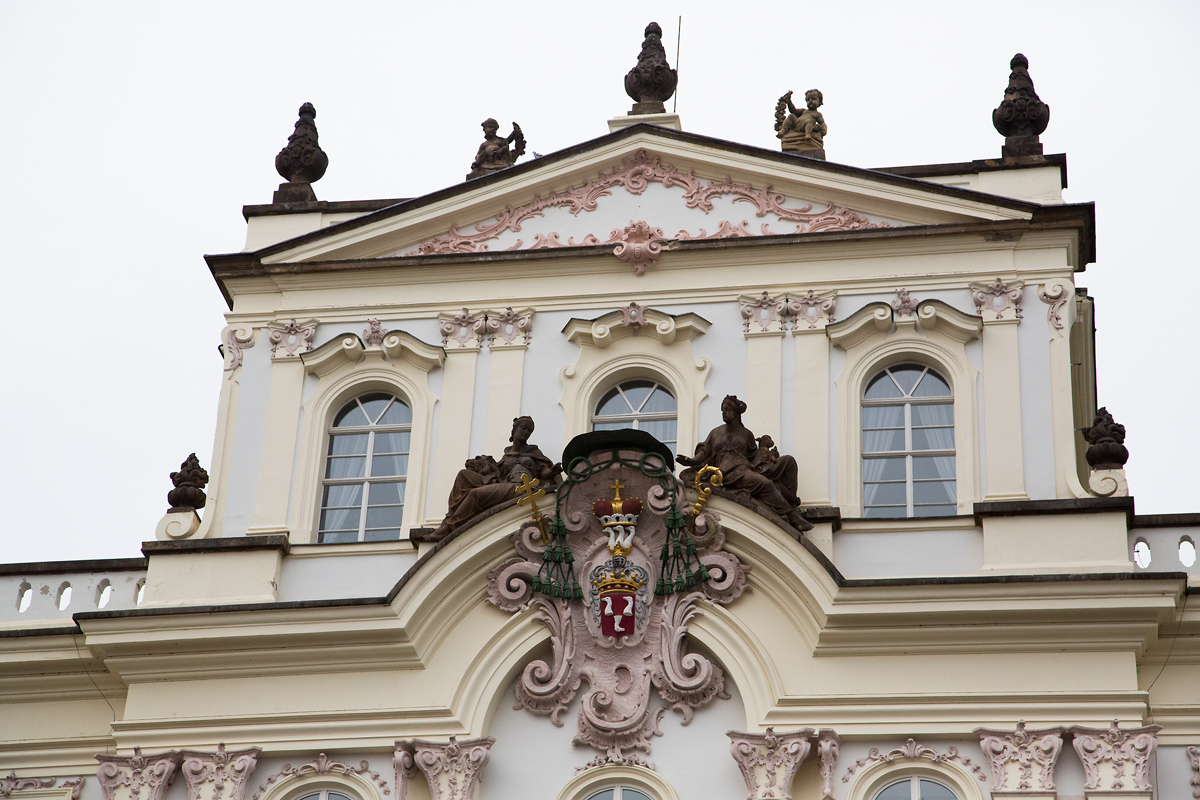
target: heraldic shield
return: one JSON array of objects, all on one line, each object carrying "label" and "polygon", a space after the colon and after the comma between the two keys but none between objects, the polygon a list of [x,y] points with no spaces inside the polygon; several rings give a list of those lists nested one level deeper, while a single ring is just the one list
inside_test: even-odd
[{"label": "heraldic shield", "polygon": [[[650,738],[662,734],[658,724],[668,707],[682,714],[686,725],[697,708],[725,695],[723,670],[700,653],[687,652],[687,625],[709,603],[730,604],[745,591],[748,567],[723,548],[725,539],[716,513],[704,507],[713,486],[720,485],[720,471],[707,467],[688,488],[673,474],[670,449],[644,432],[625,430],[589,433],[574,438],[563,453],[567,476],[554,493],[554,515],[543,515],[537,504],[551,501],[528,480],[521,490],[533,516],[511,537],[518,555],[495,567],[489,577],[489,600],[504,611],[531,613],[549,629],[552,657],[528,662],[516,688],[517,705],[562,726],[562,716],[582,688],[584,692],[574,743],[604,750],[606,761],[628,761],[631,749],[650,753]],[[651,694],[656,691],[666,705],[651,709]]]}]

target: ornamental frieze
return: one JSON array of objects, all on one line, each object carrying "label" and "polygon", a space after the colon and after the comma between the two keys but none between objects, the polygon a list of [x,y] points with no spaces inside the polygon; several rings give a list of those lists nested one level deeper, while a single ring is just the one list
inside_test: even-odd
[{"label": "ornamental frieze", "polygon": [[[720,472],[707,467],[694,480],[692,499],[672,470],[670,450],[646,434],[629,430],[585,434],[573,440],[564,453],[567,474],[550,500],[532,479],[518,489],[533,518],[511,537],[518,555],[495,567],[489,578],[488,599],[502,610],[514,613],[532,609],[534,618],[549,630],[552,657],[528,662],[516,687],[517,705],[563,726],[563,715],[580,690],[584,691],[574,743],[604,750],[608,763],[623,763],[633,749],[650,753],[652,737],[662,735],[658,724],[668,708],[680,712],[686,725],[697,709],[719,697],[726,698],[724,672],[706,656],[687,650],[687,626],[709,603],[730,604],[745,590],[748,567],[724,549],[725,538],[715,513],[704,507],[713,485],[720,483]],[[653,711],[650,705],[655,692],[666,704]],[[554,508],[543,513],[538,502]]]}]

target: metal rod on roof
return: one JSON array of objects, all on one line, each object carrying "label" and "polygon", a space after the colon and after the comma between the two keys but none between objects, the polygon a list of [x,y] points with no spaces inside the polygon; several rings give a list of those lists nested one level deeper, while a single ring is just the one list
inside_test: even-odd
[{"label": "metal rod on roof", "polygon": [[[676,72],[678,73],[680,55],[681,37],[681,28],[682,16],[680,15],[678,19],[677,36]],[[673,104],[672,114],[676,113],[677,109],[678,95],[678,82],[677,84]]]}]

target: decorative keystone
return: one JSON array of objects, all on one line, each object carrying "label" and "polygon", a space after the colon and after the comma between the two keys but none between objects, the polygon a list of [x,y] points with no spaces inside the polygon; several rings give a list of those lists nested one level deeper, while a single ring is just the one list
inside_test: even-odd
[{"label": "decorative keystone", "polygon": [[1040,100],[1028,72],[1029,62],[1023,54],[1017,53],[1011,60],[1009,82],[1002,103],[993,111],[992,122],[997,131],[1006,137],[1001,157],[1013,157],[1042,155],[1043,149],[1039,136],[1047,127],[1050,114],[1049,106]]},{"label": "decorative keystone", "polygon": [[310,185],[323,176],[328,165],[328,157],[318,144],[318,135],[315,123],[315,107],[310,103],[304,103],[299,110],[299,118],[286,146],[276,155],[275,164],[277,171],[285,180],[274,194],[273,203],[291,203],[314,201],[318,198]]}]

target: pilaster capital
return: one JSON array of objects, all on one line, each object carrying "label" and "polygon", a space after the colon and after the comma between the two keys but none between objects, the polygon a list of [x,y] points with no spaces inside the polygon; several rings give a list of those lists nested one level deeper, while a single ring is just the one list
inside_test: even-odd
[{"label": "pilaster capital", "polygon": [[1118,721],[1114,720],[1108,729],[1103,729],[1074,726],[1069,729],[1073,737],[1073,746],[1084,768],[1085,791],[1118,792],[1128,790],[1125,772],[1129,769],[1134,788],[1143,791],[1151,791],[1150,762],[1157,746],[1157,734],[1162,728],[1158,724],[1121,730]]},{"label": "pilaster capital", "polygon": [[271,344],[272,360],[298,359],[300,355],[313,349],[313,341],[318,320],[311,318],[301,321],[292,318],[285,321],[278,320],[267,323],[268,339]]},{"label": "pilaster capital", "polygon": [[100,762],[96,772],[105,800],[161,800],[176,771],[180,761],[180,753],[174,750],[154,755],[143,756],[139,747],[134,747],[134,755],[124,756],[99,753],[94,757]]},{"label": "pilaster capital", "polygon": [[418,769],[426,776],[432,800],[474,800],[480,773],[490,758],[490,749],[496,740],[492,736],[459,741],[451,734],[449,743],[441,743],[419,739],[401,740],[395,743],[396,784],[398,788],[398,800],[404,800],[408,779],[414,776]]},{"label": "pilaster capital", "polygon": [[731,731],[726,732],[731,740],[730,752],[737,763],[746,783],[748,800],[765,800],[769,799],[790,800],[791,786],[797,769],[807,756],[811,748],[810,740],[816,732],[811,727],[785,733],[775,734],[773,727],[767,727],[765,734],[759,734]]},{"label": "pilaster capital", "polygon": [[998,276],[992,283],[973,283],[969,284],[977,311],[983,318],[985,325],[994,323],[1017,322],[1022,318],[1021,304],[1024,282],[1020,281],[1005,282]]},{"label": "pilaster capital", "polygon": [[248,777],[254,771],[261,749],[257,747],[227,752],[223,743],[219,743],[216,751],[211,752],[187,750],[180,751],[181,769],[186,781],[188,800],[244,800]]},{"label": "pilaster capital", "polygon": [[[977,728],[973,731],[980,737],[980,746],[989,761],[993,781],[992,788],[995,792],[1014,789],[1024,791],[1055,791],[1054,773],[1057,760],[1063,745],[1064,728],[1060,727],[1027,731],[1022,719],[1013,731]],[[1036,764],[1038,772],[1035,780],[1033,769]]]}]

